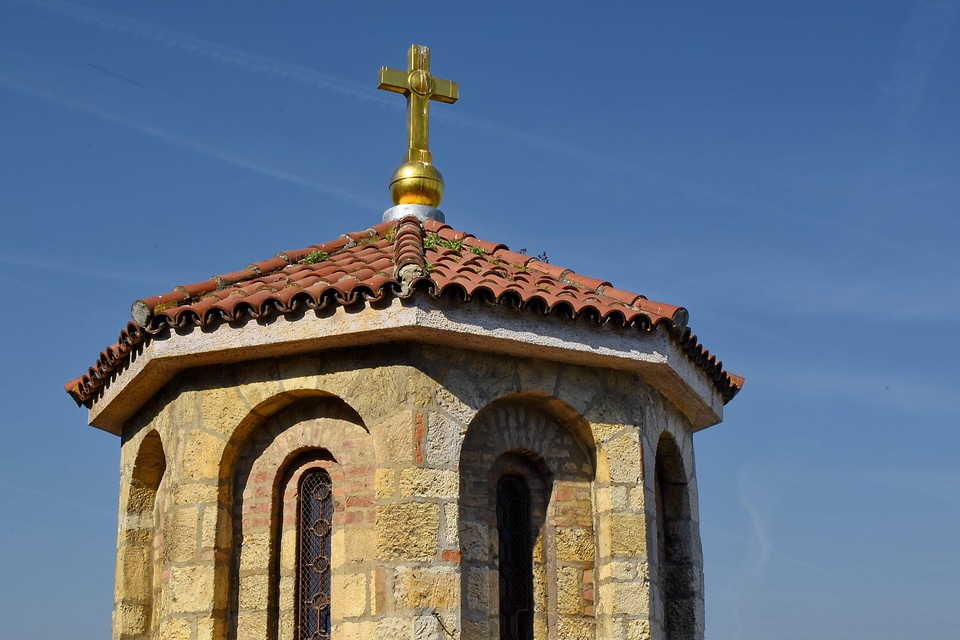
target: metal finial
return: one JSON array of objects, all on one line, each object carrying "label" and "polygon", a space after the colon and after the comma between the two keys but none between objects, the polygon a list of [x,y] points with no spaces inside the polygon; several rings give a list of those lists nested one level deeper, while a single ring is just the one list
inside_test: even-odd
[{"label": "metal finial", "polygon": [[433,208],[438,206],[442,198],[444,185],[442,176],[432,163],[432,156],[429,150],[429,107],[431,99],[452,104],[460,97],[457,82],[435,78],[430,72],[430,55],[428,47],[413,44],[408,51],[408,67],[406,71],[384,67],[380,68],[378,88],[403,94],[407,99],[407,151],[403,163],[394,173],[391,179],[390,190],[395,205],[417,204]]}]

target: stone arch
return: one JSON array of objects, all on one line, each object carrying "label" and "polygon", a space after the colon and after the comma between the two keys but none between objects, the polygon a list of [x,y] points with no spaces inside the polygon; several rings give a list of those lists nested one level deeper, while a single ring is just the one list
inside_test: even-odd
[{"label": "stone arch", "polygon": [[138,640],[150,638],[157,627],[160,605],[160,565],[162,553],[160,546],[162,538],[158,533],[162,527],[161,490],[167,465],[160,434],[152,429],[141,442],[134,463],[121,521],[118,549],[118,574],[115,613],[114,637],[123,640]]},{"label": "stone arch", "polygon": [[[332,479],[334,500],[332,576],[334,592],[342,596],[333,600],[334,632],[345,621],[365,615],[369,610],[367,594],[372,577],[375,534],[375,453],[373,439],[358,415],[342,399],[315,392],[282,404],[282,409],[244,431],[245,440],[237,443],[232,473],[226,478],[232,499],[221,516],[229,522],[228,550],[224,557],[232,559],[227,569],[228,617],[228,637],[237,638],[239,628],[247,635],[276,640],[291,640],[294,636],[296,493],[301,473],[318,465],[326,469]],[[345,531],[349,526],[350,546],[345,543]]]},{"label": "stone arch", "polygon": [[664,430],[660,435],[655,456],[654,480],[657,563],[656,581],[661,624],[665,640],[690,640],[702,636],[702,600],[697,527],[691,505],[690,481],[680,448],[673,435]]},{"label": "stone arch", "polygon": [[593,574],[596,555],[592,485],[595,474],[595,454],[588,425],[572,408],[555,398],[536,394],[514,394],[496,400],[479,411],[469,425],[462,445],[459,470],[460,496],[458,527],[461,551],[462,639],[499,638],[498,543],[496,508],[497,482],[507,474],[521,477],[530,490],[534,616],[533,638],[595,638]]}]

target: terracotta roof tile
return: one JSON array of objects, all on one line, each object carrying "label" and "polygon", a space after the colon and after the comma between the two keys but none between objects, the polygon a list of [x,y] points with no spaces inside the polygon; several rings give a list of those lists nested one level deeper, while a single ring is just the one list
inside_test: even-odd
[{"label": "terracotta roof tile", "polygon": [[422,290],[433,296],[494,302],[568,318],[585,317],[597,323],[611,322],[649,332],[663,325],[690,359],[710,376],[726,403],[741,389],[744,379],[724,371],[720,362],[705,350],[686,326],[687,312],[682,307],[651,301],[640,295],[614,288],[609,282],[576,274],[571,270],[511,251],[504,244],[481,240],[433,220],[422,222],[410,217],[401,221],[386,223],[305,248],[278,253],[272,258],[251,264],[245,269],[213,277],[206,281],[175,287],[173,291],[134,302],[132,311],[135,322],[129,323],[114,346],[108,347],[88,373],[64,385],[78,404],[89,406],[124,367],[134,352],[155,336],[168,332],[170,328],[197,325],[213,328],[220,323],[294,312],[298,309],[376,301],[391,296],[411,296]]}]

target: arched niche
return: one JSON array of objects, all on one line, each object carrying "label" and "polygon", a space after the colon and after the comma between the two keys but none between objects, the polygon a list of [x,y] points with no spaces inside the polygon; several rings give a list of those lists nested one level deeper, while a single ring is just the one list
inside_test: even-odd
[{"label": "arched niche", "polygon": [[236,638],[241,627],[245,634],[275,640],[294,640],[295,634],[297,495],[301,474],[321,466],[331,477],[334,503],[331,564],[332,580],[331,612],[334,626],[369,613],[369,603],[339,596],[348,584],[369,584],[375,535],[375,449],[373,439],[357,413],[336,396],[314,395],[284,405],[282,409],[246,431],[244,442],[239,442],[230,488],[232,499],[225,515],[230,524],[228,580],[228,637]]},{"label": "arched niche", "polygon": [[123,640],[144,640],[151,637],[156,628],[160,605],[160,566],[162,559],[161,537],[157,534],[162,529],[161,488],[167,464],[160,435],[153,429],[143,438],[134,461],[119,534],[114,637]]},{"label": "arched niche", "polygon": [[699,558],[699,538],[691,507],[690,482],[680,449],[674,437],[669,432],[663,432],[659,437],[655,459],[656,531],[657,535],[657,564],[656,581],[661,609],[661,624],[666,640],[692,640],[698,636],[698,619],[702,618],[702,600]]},{"label": "arched niche", "polygon": [[589,435],[589,426],[569,407],[553,398],[524,393],[502,398],[481,409],[468,426],[461,451],[459,468],[460,497],[458,527],[461,551],[462,639],[501,638],[501,569],[499,561],[503,532],[498,524],[498,488],[504,478],[517,478],[529,491],[530,578],[532,582],[532,639],[595,637],[593,573],[596,557],[592,484],[595,476],[594,452],[584,434]]}]

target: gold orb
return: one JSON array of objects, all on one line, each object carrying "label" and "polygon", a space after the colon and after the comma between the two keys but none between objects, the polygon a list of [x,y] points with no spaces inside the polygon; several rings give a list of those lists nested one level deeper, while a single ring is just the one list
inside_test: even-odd
[{"label": "gold orb", "polygon": [[420,204],[436,208],[442,199],[444,184],[442,175],[432,164],[416,161],[410,161],[403,164],[395,171],[391,179],[390,186],[391,194],[394,204]]}]

